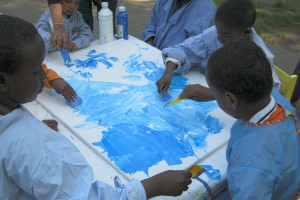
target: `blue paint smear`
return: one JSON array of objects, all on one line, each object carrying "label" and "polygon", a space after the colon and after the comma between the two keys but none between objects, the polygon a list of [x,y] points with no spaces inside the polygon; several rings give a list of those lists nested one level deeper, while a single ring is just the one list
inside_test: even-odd
[{"label": "blue paint smear", "polygon": [[137,75],[128,75],[126,76],[122,76],[123,79],[129,79],[135,81],[140,81],[141,79],[141,77]]},{"label": "blue paint smear", "polygon": [[80,75],[85,78],[92,78],[93,77],[92,74],[91,74],[88,72],[81,72]]},{"label": "blue paint smear", "polygon": [[219,170],[218,169],[214,169],[211,165],[199,165],[203,168],[207,170],[204,172],[208,177],[211,180],[221,180],[221,175]]},{"label": "blue paint smear", "polygon": [[117,62],[118,60],[118,58],[114,57],[112,57],[108,58],[114,62]]},{"label": "blue paint smear", "polygon": [[[154,62],[142,60],[141,55],[131,55],[123,65],[128,73],[133,74],[131,78],[140,74],[150,81],[148,85],[138,86],[126,84],[95,81],[78,80],[75,75],[64,77],[72,86],[80,97],[84,98],[85,102],[78,110],[74,109],[73,112],[80,116],[85,116],[85,123],[77,125],[75,128],[86,128],[98,126],[102,126],[108,129],[102,132],[102,140],[92,144],[103,148],[110,160],[125,173],[133,174],[141,170],[148,175],[148,169],[153,166],[164,160],[168,165],[177,165],[182,163],[181,158],[185,158],[189,156],[194,156],[194,151],[198,149],[203,149],[207,147],[206,137],[210,134],[214,134],[218,133],[222,130],[223,126],[217,119],[207,114],[209,112],[215,109],[218,105],[214,101],[201,103],[190,100],[186,100],[168,107],[164,108],[165,103],[157,92],[155,81],[159,79],[164,71],[163,68],[157,66]],[[187,78],[174,75],[168,92],[172,99],[176,98],[187,84]]]}]

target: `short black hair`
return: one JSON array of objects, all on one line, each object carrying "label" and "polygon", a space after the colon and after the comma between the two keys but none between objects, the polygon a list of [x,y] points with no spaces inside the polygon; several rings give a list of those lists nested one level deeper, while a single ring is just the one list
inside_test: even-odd
[{"label": "short black hair", "polygon": [[227,25],[238,30],[243,30],[247,28],[251,28],[254,24],[256,19],[256,12],[254,4],[249,0],[225,0],[225,1],[218,9],[216,13],[215,19],[226,25]]},{"label": "short black hair", "polygon": [[25,61],[22,54],[22,47],[36,39],[39,34],[36,29],[33,25],[19,18],[6,15],[0,15],[0,72],[11,74],[15,73],[20,65]]},{"label": "short black hair", "polygon": [[230,92],[238,96],[247,103],[251,103],[256,101],[271,94],[273,83],[272,72],[271,67],[264,53],[255,43],[245,40],[241,40],[227,45],[219,49],[210,57],[207,68],[207,77],[212,85],[218,90],[222,92]]}]

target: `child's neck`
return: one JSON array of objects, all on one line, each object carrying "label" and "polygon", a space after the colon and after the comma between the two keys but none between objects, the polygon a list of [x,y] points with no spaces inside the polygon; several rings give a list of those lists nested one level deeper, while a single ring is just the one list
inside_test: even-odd
[{"label": "child's neck", "polygon": [[267,97],[266,97],[254,102],[255,103],[246,104],[248,103],[241,103],[241,108],[240,108],[242,111],[241,115],[241,119],[244,121],[249,121],[253,116],[264,108],[270,103],[271,99],[271,97],[269,96]]},{"label": "child's neck", "polygon": [[20,105],[16,103],[14,103],[11,101],[3,98],[2,99],[0,94],[0,96],[0,113],[1,115],[5,115],[7,114],[18,107]]}]

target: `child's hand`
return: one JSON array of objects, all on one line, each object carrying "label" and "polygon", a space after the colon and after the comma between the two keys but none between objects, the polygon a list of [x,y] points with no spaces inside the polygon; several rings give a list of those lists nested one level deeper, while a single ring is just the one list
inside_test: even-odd
[{"label": "child's hand", "polygon": [[62,94],[67,100],[71,102],[74,101],[77,95],[73,88],[64,80],[62,79],[56,79],[51,81],[50,82],[50,83],[55,91],[59,94]]},{"label": "child's hand", "polygon": [[173,72],[177,67],[178,66],[174,63],[170,61],[168,62],[167,62],[165,71],[163,75],[156,83],[157,89],[159,94],[162,90],[165,95],[167,92],[167,91],[171,84]]},{"label": "child's hand", "polygon": [[58,126],[58,122],[55,120],[43,120],[42,122],[46,124],[47,126],[55,131],[58,131],[58,127],[56,126]]},{"label": "child's hand", "polygon": [[178,98],[180,99],[187,98],[191,99],[195,101],[201,102],[215,100],[215,98],[213,94],[211,93],[210,89],[201,85],[197,84],[192,84],[194,85],[189,85],[185,87],[183,91],[179,96]]},{"label": "child's hand", "polygon": [[142,181],[141,182],[146,192],[146,194],[148,199],[153,197],[162,195],[169,196],[177,196],[181,195],[184,191],[188,190],[188,185],[192,182],[191,179],[192,174],[189,172],[184,170],[180,170],[172,171],[174,170],[170,170],[161,173],[149,178]]},{"label": "child's hand", "polygon": [[153,46],[154,38],[155,37],[150,37],[150,38],[146,40],[146,44],[147,43]]},{"label": "child's hand", "polygon": [[77,49],[77,45],[76,44],[72,42],[68,42],[68,47],[67,48],[69,52],[75,51]]}]

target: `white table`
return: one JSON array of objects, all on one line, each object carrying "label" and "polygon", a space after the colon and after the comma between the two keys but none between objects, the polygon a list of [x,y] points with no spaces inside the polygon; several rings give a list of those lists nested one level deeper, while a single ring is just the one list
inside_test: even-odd
[{"label": "white table", "polygon": [[[59,123],[58,128],[60,133],[68,138],[72,142],[74,143],[84,156],[89,164],[92,166],[94,174],[94,179],[100,180],[109,184],[113,185],[113,180],[114,176],[118,175],[124,183],[130,180],[125,176],[117,169],[112,167],[111,164],[99,156],[97,152],[96,152],[88,146],[70,130],[58,120]],[[199,163],[197,164],[204,165],[210,165],[217,169],[219,169],[221,174],[221,180],[210,180],[204,173],[199,177],[206,182],[210,186],[212,193],[213,197],[226,187],[226,175],[227,163],[225,155],[227,143],[226,143],[220,148],[214,152]],[[193,179],[193,183],[189,186],[189,190],[185,192],[179,197],[157,197],[152,199],[187,199],[185,200],[194,199],[203,199],[210,198],[207,191],[205,186],[199,181]],[[25,105],[38,119],[42,120],[55,118],[40,105],[37,101],[34,101]],[[139,43],[143,42],[133,37],[129,37],[129,41],[133,43]],[[46,59],[54,59],[57,55],[53,55],[49,54]],[[98,41],[93,41],[92,45],[96,45]]]}]

